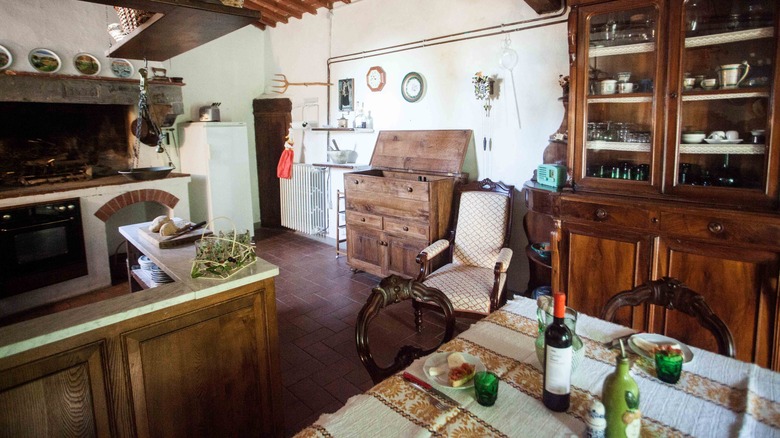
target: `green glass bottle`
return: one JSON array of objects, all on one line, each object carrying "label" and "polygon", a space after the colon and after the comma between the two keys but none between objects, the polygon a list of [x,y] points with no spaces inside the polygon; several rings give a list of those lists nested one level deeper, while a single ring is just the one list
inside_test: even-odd
[{"label": "green glass bottle", "polygon": [[639,408],[639,390],[635,380],[629,375],[630,363],[623,350],[617,357],[616,364],[616,370],[606,378],[603,386],[602,401],[605,407],[607,424],[606,433],[606,438],[632,438],[640,436],[641,424],[641,412]]}]

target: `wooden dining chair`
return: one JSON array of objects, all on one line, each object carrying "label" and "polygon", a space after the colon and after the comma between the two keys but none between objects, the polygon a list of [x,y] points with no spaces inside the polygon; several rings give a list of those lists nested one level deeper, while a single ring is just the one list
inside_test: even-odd
[{"label": "wooden dining chair", "polygon": [[[454,332],[455,322],[453,307],[447,296],[438,289],[427,287],[420,282],[395,275],[392,275],[381,280],[379,284],[373,288],[370,296],[358,315],[356,326],[356,340],[357,350],[361,361],[367,370],[375,384],[380,382],[389,376],[407,367],[416,359],[432,353],[442,344],[451,340]],[[444,315],[445,321],[445,331],[441,341],[435,347],[425,350],[421,348],[409,345],[403,346],[396,355],[393,363],[388,366],[383,367],[377,364],[372,354],[368,337],[369,324],[378,315],[382,309],[409,299],[417,300],[421,302],[432,303],[439,307]]]},{"label": "wooden dining chair", "polygon": [[715,337],[718,348],[718,353],[730,357],[735,357],[736,351],[734,340],[731,332],[723,320],[714,313],[712,309],[706,302],[703,296],[693,291],[677,279],[666,277],[656,280],[650,281],[633,289],[616,294],[607,302],[600,318],[611,322],[619,309],[626,306],[635,306],[643,304],[651,304],[661,306],[671,310],[679,311],[695,318],[701,326],[709,330]]},{"label": "wooden dining chair", "polygon": [[[421,268],[417,279],[427,286],[441,289],[453,304],[456,316],[464,316],[472,318],[481,318],[493,312],[506,302],[506,277],[513,252],[508,246],[512,222],[514,187],[486,179],[457,186],[455,192],[449,238],[436,241],[421,251],[416,259]],[[416,330],[421,331],[423,302],[414,301]],[[431,272],[436,265],[442,266]]]}]

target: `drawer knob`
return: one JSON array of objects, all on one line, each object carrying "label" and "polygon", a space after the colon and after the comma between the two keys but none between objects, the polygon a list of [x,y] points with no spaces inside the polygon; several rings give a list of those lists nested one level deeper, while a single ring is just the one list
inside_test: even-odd
[{"label": "drawer knob", "polygon": [[409,228],[406,226],[404,226],[403,229],[403,231],[409,231]]},{"label": "drawer knob", "polygon": [[708,230],[714,234],[718,234],[723,233],[724,229],[723,225],[717,222],[710,222],[708,225]]},{"label": "drawer knob", "polygon": [[366,218],[361,218],[361,222],[366,222]]},{"label": "drawer knob", "polygon": [[357,180],[353,180],[354,185],[355,184],[359,184],[359,181]]},{"label": "drawer knob", "polygon": [[595,213],[596,218],[600,220],[603,220],[607,218],[608,217],[608,213],[605,209],[601,208],[598,208]]},{"label": "drawer knob", "polygon": [[407,187],[407,191],[411,193],[412,191],[413,193],[413,188],[411,187]]}]

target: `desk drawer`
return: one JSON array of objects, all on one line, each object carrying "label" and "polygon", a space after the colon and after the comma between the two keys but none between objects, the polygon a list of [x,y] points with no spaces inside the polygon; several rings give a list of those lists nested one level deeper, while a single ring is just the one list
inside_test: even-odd
[{"label": "desk drawer", "polygon": [[384,227],[385,231],[395,233],[393,234],[412,237],[428,240],[428,234],[429,228],[428,224],[416,222],[404,219],[388,218],[384,218]]},{"label": "desk drawer", "polygon": [[428,182],[401,179],[357,174],[353,175],[349,174],[345,176],[345,187],[347,192],[347,196],[353,195],[358,196],[362,193],[369,194],[373,196],[387,196],[428,202],[430,190]]},{"label": "desk drawer", "polygon": [[347,225],[360,225],[379,230],[382,230],[383,226],[383,218],[380,216],[370,214],[351,211],[346,211],[346,221]]},{"label": "desk drawer", "polygon": [[561,204],[561,215],[565,218],[571,218],[592,221],[614,225],[636,228],[653,228],[658,221],[657,216],[654,211],[631,206],[614,205],[605,203],[583,202],[568,200],[564,200]]}]

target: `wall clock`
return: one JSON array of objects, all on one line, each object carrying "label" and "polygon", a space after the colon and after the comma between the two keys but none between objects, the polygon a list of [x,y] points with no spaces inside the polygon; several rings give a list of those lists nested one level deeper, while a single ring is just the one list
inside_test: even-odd
[{"label": "wall clock", "polygon": [[383,67],[376,66],[369,68],[366,78],[367,84],[370,90],[374,92],[380,91],[384,88],[386,81],[386,76],[385,71],[381,68]]},{"label": "wall clock", "polygon": [[403,79],[401,87],[401,92],[404,99],[409,102],[417,102],[422,98],[425,92],[425,82],[423,77],[418,73],[414,72],[410,72]]}]

